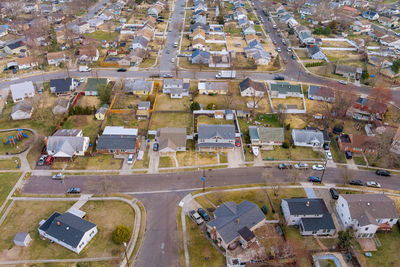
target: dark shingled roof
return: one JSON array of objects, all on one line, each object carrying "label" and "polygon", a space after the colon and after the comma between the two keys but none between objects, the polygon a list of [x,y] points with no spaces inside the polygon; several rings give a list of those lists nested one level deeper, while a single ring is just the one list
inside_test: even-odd
[{"label": "dark shingled roof", "polygon": [[288,204],[289,209],[291,215],[307,215],[320,214],[324,214],[329,213],[323,199],[319,199],[299,198],[293,198],[289,199],[284,199]]},{"label": "dark shingled roof", "polygon": [[84,234],[89,230],[95,227],[97,225],[90,222],[68,212],[62,214],[55,212],[38,228],[43,231],[47,234],[75,248],[77,247],[82,239]]},{"label": "dark shingled roof", "polygon": [[66,78],[64,79],[58,79],[50,80],[50,88],[55,87],[55,93],[63,93],[68,92],[70,91],[70,87],[72,84],[72,79],[70,78]]},{"label": "dark shingled roof", "polygon": [[325,214],[321,217],[323,218],[303,218],[301,219],[303,226],[304,231],[317,231],[322,229],[326,229],[330,230],[332,229],[336,229],[334,223],[330,214]]},{"label": "dark shingled roof", "polygon": [[97,149],[104,150],[128,150],[135,149],[136,145],[136,136],[112,135],[103,135],[98,138],[98,140]]},{"label": "dark shingled roof", "polygon": [[251,231],[248,227],[244,227],[238,231],[239,235],[246,241],[248,242],[254,238],[255,236],[253,232],[251,232]]}]

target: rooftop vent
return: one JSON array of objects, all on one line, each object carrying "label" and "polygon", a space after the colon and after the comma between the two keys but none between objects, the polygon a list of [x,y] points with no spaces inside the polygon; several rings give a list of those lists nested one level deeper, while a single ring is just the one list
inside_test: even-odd
[{"label": "rooftop vent", "polygon": [[311,206],[310,205],[310,201],[307,201],[306,204],[307,207]]}]

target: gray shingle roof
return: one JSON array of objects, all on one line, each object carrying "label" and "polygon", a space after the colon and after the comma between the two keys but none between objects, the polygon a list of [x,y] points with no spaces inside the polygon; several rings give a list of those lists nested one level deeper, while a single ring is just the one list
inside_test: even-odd
[{"label": "gray shingle roof", "polygon": [[30,113],[32,111],[33,107],[31,104],[26,101],[24,101],[17,103],[12,109],[12,110],[11,114],[15,113],[15,112],[20,110],[21,111],[28,113]]},{"label": "gray shingle roof", "polygon": [[266,92],[266,85],[262,82],[257,82],[249,78],[247,78],[241,82],[240,83],[239,85],[240,91],[241,92],[251,87],[256,91]]},{"label": "gray shingle roof", "polygon": [[67,136],[50,136],[49,138],[48,136],[47,147],[47,151],[53,151],[53,154],[62,153],[63,153],[71,157],[73,156],[75,152],[80,151],[82,151],[84,146],[85,137]]},{"label": "gray shingle roof", "polygon": [[47,234],[75,248],[77,247],[82,239],[84,234],[89,230],[95,227],[97,225],[72,214],[68,212],[62,214],[55,212],[38,228],[43,231]]},{"label": "gray shingle roof", "polygon": [[198,126],[198,138],[201,139],[209,139],[218,136],[222,138],[223,139],[234,139],[235,137],[235,127],[232,125],[213,125],[201,124],[199,125]]},{"label": "gray shingle roof", "polygon": [[103,135],[98,138],[98,140],[97,149],[104,150],[131,150],[135,149],[136,145],[136,136],[112,135]]},{"label": "gray shingle roof", "polygon": [[294,84],[285,83],[281,82],[283,83],[272,83],[270,84],[271,88],[271,91],[276,91],[280,93],[281,94],[286,94],[290,92],[293,93],[299,93],[299,95],[302,91],[301,90],[301,85],[297,84],[293,85]]},{"label": "gray shingle roof", "polygon": [[60,93],[69,92],[73,81],[72,78],[67,78],[65,79],[58,79],[50,80],[50,88],[56,87],[55,88],[55,93]]},{"label": "gray shingle roof", "polygon": [[251,139],[258,139],[265,142],[270,141],[278,141],[283,142],[284,140],[284,132],[283,128],[267,127],[263,127],[249,126],[249,131]]},{"label": "gray shingle roof", "polygon": [[328,213],[322,216],[322,218],[302,218],[301,220],[305,231],[316,231],[324,229],[331,230],[336,228],[332,219],[331,215]]},{"label": "gray shingle roof", "polygon": [[306,130],[298,129],[294,129],[292,130],[292,134],[294,141],[294,142],[305,143],[309,144],[310,143],[314,140],[316,140],[321,144],[325,143],[324,142],[324,137],[322,132],[313,130]]},{"label": "gray shingle roof", "polygon": [[265,220],[265,216],[257,205],[246,200],[237,205],[232,201],[224,203],[215,210],[214,213],[215,219],[206,224],[208,226],[216,228],[219,234],[225,243],[229,243],[239,236],[239,231],[245,227],[250,229],[262,221]]},{"label": "gray shingle roof", "polygon": [[320,215],[325,214],[330,212],[328,210],[323,199],[319,199],[315,198],[311,199],[307,198],[292,198],[290,199],[284,199],[288,204],[289,210],[291,215],[313,215],[318,214]]},{"label": "gray shingle roof", "polygon": [[137,91],[141,91],[150,92],[152,88],[152,81],[147,81],[144,79],[127,79],[125,82],[125,92],[130,93],[134,93]]},{"label": "gray shingle roof", "polygon": [[13,99],[20,99],[24,98],[28,95],[30,94],[34,94],[35,92],[34,86],[32,82],[31,81],[27,81],[22,83],[14,84],[10,85],[10,89],[12,94]]}]

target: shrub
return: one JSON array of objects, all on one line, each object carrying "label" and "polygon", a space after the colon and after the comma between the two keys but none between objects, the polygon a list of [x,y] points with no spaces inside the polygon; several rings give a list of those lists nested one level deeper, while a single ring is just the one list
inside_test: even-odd
[{"label": "shrub", "polygon": [[192,111],[196,110],[200,110],[200,104],[197,102],[192,102],[190,106],[190,110]]},{"label": "shrub", "polygon": [[305,64],[306,67],[314,67],[321,66],[325,64],[326,63],[322,61],[320,62],[313,62]]},{"label": "shrub", "polygon": [[288,149],[289,147],[289,143],[285,142],[283,142],[282,146],[284,149]]},{"label": "shrub", "polygon": [[118,225],[115,229],[112,234],[112,238],[114,242],[115,243],[119,245],[124,244],[122,243],[127,242],[130,240],[131,234],[131,230],[125,226],[123,225]]}]

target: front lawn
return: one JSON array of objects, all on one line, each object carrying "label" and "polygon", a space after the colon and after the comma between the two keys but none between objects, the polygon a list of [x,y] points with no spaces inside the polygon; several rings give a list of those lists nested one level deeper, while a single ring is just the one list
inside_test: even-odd
[{"label": "front lawn", "polygon": [[4,172],[2,173],[0,173],[0,207],[6,199],[8,195],[12,189],[15,185],[21,175],[21,173],[17,172],[8,173]]},{"label": "front lawn", "polygon": [[361,155],[355,155],[354,154],[353,159],[356,165],[361,165],[366,166],[366,163],[363,156]]},{"label": "front lawn", "polygon": [[183,127],[187,129],[187,133],[192,133],[192,117],[191,113],[160,113],[154,112],[151,116],[150,126],[150,130],[156,130],[160,128],[170,127],[174,127],[179,128]]},{"label": "front lawn", "polygon": [[108,169],[112,170],[119,169],[121,168],[123,163],[123,159],[117,159],[112,157],[114,156],[105,154],[100,154],[100,155],[89,157],[76,157],[72,162],[68,164],[67,169],[74,170],[96,170],[101,169],[108,170]]},{"label": "front lawn", "polygon": [[185,152],[177,152],[176,156],[178,161],[179,166],[197,166],[214,164],[218,163],[217,160],[217,155],[214,153],[195,152],[193,151],[187,151]]},{"label": "front lawn", "polygon": [[275,145],[274,150],[263,150],[261,151],[262,159],[265,160],[268,158],[270,159],[277,160],[289,160],[290,158],[290,151],[289,149],[285,149],[281,147],[276,146]]},{"label": "front lawn", "polygon": [[143,156],[143,160],[136,160],[132,168],[133,169],[145,169],[149,167],[149,162],[148,149],[145,150],[147,151],[145,151]]},{"label": "front lawn", "polygon": [[305,160],[321,160],[323,159],[323,155],[319,152],[318,151],[314,151],[312,148],[304,147],[297,147],[293,148],[294,147],[290,148],[291,158],[291,160],[300,160],[298,161]]},{"label": "front lawn", "polygon": [[174,159],[171,157],[166,156],[164,157],[160,157],[159,164],[159,166],[157,167],[161,168],[176,167]]},{"label": "front lawn", "polygon": [[207,267],[212,266],[222,266],[226,264],[224,256],[212,246],[212,245],[206,238],[203,233],[194,221],[185,216],[186,224],[186,228],[187,240],[190,262],[191,266]]},{"label": "front lawn", "polygon": [[330,143],[330,149],[334,162],[341,163],[346,163],[346,161],[345,157],[344,152],[340,151],[335,139],[334,138],[330,138],[331,142]]}]

